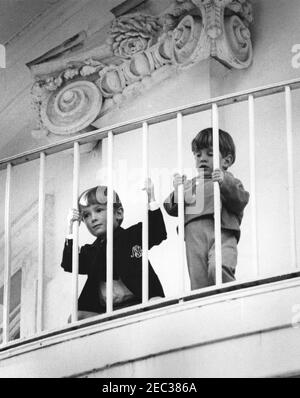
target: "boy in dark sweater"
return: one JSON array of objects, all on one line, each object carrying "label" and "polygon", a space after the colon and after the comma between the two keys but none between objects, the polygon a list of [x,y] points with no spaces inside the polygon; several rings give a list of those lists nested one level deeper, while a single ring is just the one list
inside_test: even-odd
[{"label": "boy in dark sweater", "polygon": [[240,226],[243,215],[243,211],[249,200],[249,193],[245,191],[241,182],[232,175],[227,169],[235,162],[235,147],[232,137],[226,132],[220,129],[219,134],[220,162],[220,169],[213,170],[213,154],[212,143],[213,135],[212,128],[208,128],[199,132],[192,142],[192,150],[195,160],[195,165],[198,173],[197,177],[189,181],[185,177],[175,173],[173,182],[174,190],[164,202],[164,207],[171,216],[178,216],[178,188],[179,184],[184,184],[185,230],[185,236],[188,266],[192,290],[215,284],[215,245],[214,222],[214,191],[213,186],[214,182],[218,182],[220,186],[221,202],[222,275],[223,282],[235,281],[235,270],[237,262],[237,246],[240,236]]},{"label": "boy in dark sweater", "polygon": [[[97,186],[82,193],[79,198],[79,210],[72,209],[69,224],[69,233],[71,234],[74,221],[83,221],[89,232],[97,238],[93,244],[87,244],[81,247],[79,258],[79,274],[87,274],[88,278],[79,298],[78,305],[78,320],[106,312],[106,258],[107,206],[107,186]],[[142,302],[142,222],[125,229],[121,227],[124,214],[123,206],[118,196],[114,191],[113,230],[113,308],[118,309],[137,304]],[[164,222],[161,211],[154,198],[154,186],[149,178],[146,185],[149,207],[149,249],[155,245],[159,245],[167,236]],[[164,297],[163,288],[155,272],[149,262],[149,299],[156,297]],[[61,267],[66,271],[72,273],[72,238],[70,234],[66,240]]]}]

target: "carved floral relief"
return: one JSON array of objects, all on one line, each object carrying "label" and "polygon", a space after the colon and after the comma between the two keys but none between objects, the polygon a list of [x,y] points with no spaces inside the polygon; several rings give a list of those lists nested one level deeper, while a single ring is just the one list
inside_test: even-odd
[{"label": "carved floral relief", "polygon": [[33,104],[37,115],[37,128],[33,133],[36,137],[45,136],[50,133],[56,135],[67,135],[83,132],[97,119],[111,110],[121,105],[133,96],[141,95],[144,91],[170,76],[178,69],[187,68],[211,56],[230,68],[242,69],[250,66],[253,56],[251,37],[249,26],[253,21],[251,0],[176,0],[173,4],[163,15],[155,16],[132,14],[121,16],[113,21],[109,30],[107,39],[96,45],[97,40],[93,39],[93,46],[89,41],[85,32],[81,32],[54,49],[28,64],[35,79],[32,89]]}]

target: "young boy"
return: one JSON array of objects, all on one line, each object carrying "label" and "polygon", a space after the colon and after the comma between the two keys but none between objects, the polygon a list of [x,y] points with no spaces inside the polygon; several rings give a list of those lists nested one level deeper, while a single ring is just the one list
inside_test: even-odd
[{"label": "young boy", "polygon": [[[106,243],[107,221],[107,186],[97,186],[86,191],[81,194],[78,201],[80,211],[72,210],[69,222],[69,233],[72,233],[73,222],[82,220],[90,233],[97,238],[93,244],[87,244],[81,247],[79,258],[79,274],[87,274],[88,278],[79,298],[78,305],[78,320],[106,312]],[[142,222],[125,229],[121,227],[124,214],[123,207],[118,195],[114,191],[113,230],[113,308],[117,309],[141,303],[142,299]],[[167,236],[164,222],[161,211],[155,201],[153,184],[149,178],[146,185],[149,207],[149,249],[155,245],[159,245]],[[156,297],[164,297],[163,287],[149,262],[149,299]],[[68,272],[72,272],[72,239],[68,238],[65,244],[61,266]]]},{"label": "young boy", "polygon": [[219,134],[220,162],[220,169],[213,170],[212,128],[208,128],[199,132],[192,142],[192,150],[195,160],[195,165],[198,173],[197,177],[189,181],[185,177],[175,173],[173,182],[174,190],[166,200],[163,205],[170,216],[178,216],[178,184],[184,184],[185,212],[185,233],[187,260],[192,290],[215,284],[215,248],[214,225],[214,194],[213,183],[218,182],[220,186],[221,202],[221,229],[222,251],[222,278],[223,282],[235,281],[235,270],[237,262],[237,246],[240,236],[240,226],[243,215],[243,211],[249,200],[249,193],[244,190],[242,183],[227,170],[234,163],[236,155],[235,146],[232,137],[226,132],[220,129]]}]

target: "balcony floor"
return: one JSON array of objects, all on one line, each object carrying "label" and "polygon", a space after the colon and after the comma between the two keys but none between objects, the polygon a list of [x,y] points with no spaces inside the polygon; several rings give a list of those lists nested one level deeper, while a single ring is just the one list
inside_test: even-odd
[{"label": "balcony floor", "polygon": [[84,321],[60,331],[54,331],[29,340],[10,343],[0,351],[0,377],[129,377],[252,377],[291,376],[300,375],[300,298],[300,273],[295,273],[278,277],[215,289],[193,294],[183,300],[171,300],[164,303],[153,304],[150,310],[132,309],[131,315],[117,314],[111,316],[109,322],[100,317]]}]

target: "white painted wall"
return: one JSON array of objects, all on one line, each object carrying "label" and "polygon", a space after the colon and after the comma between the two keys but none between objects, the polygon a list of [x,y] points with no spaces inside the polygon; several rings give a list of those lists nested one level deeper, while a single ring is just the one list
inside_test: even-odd
[{"label": "white painted wall", "polygon": [[[106,125],[219,95],[234,92],[300,76],[299,71],[291,67],[291,46],[300,40],[300,27],[298,22],[299,4],[296,0],[289,0],[289,6],[282,0],[254,1],[255,19],[252,29],[254,49],[254,64],[246,71],[228,70],[215,61],[202,63],[180,73],[102,120],[101,125]],[[98,20],[99,26],[113,16],[100,12],[101,8],[98,1],[65,1],[56,14],[51,13],[37,23],[25,34],[8,47],[9,66],[0,82],[6,91],[0,100],[1,131],[9,131],[14,140],[4,139],[0,149],[2,156],[20,152],[45,143],[33,141],[29,134],[33,123],[29,107],[30,76],[24,64]],[[257,101],[257,187],[259,254],[262,274],[279,274],[291,271],[289,250],[287,186],[284,114],[284,104],[282,95]],[[47,160],[47,192],[55,196],[54,212],[46,216],[53,218],[55,234],[53,251],[48,259],[51,277],[46,283],[46,330],[64,325],[71,308],[71,277],[59,268],[65,232],[65,222],[67,211],[71,204],[72,182],[72,153],[63,154],[56,155]],[[142,163],[140,146],[141,142],[140,130],[115,137],[115,151],[116,187],[125,207],[124,227],[141,220],[142,210],[139,171]],[[150,164],[158,199],[161,204],[171,188],[171,176],[176,166],[176,121],[171,121],[150,128]],[[237,148],[237,162],[231,169],[249,191],[248,124],[246,103],[221,109],[219,126],[232,134]],[[151,262],[162,280],[167,296],[175,295],[181,282],[181,273],[178,261],[176,227],[177,221],[164,213],[169,239],[151,252]],[[12,219],[37,198],[38,164],[34,162],[25,166],[19,166],[14,170]],[[80,190],[105,182],[106,143],[105,139],[102,148],[82,155],[82,165]],[[253,278],[250,219],[251,210],[248,205],[242,225],[242,236],[239,246],[239,259],[237,276],[240,281]],[[190,142],[198,131],[210,125],[210,113],[205,113],[186,117],[184,121],[185,137],[183,150],[185,167],[189,176],[194,173]],[[295,134],[295,182],[299,181],[299,135]],[[296,134],[300,122],[297,112],[300,94],[294,94],[294,129]],[[296,183],[297,226],[299,235],[300,218],[299,201],[300,190]],[[82,244],[92,240],[83,227],[79,238]],[[0,197],[0,216],[3,220],[4,192],[1,188]],[[0,185],[4,188],[5,176],[0,171]],[[120,2],[115,0],[107,10]],[[1,256],[0,267],[4,264]]]}]

